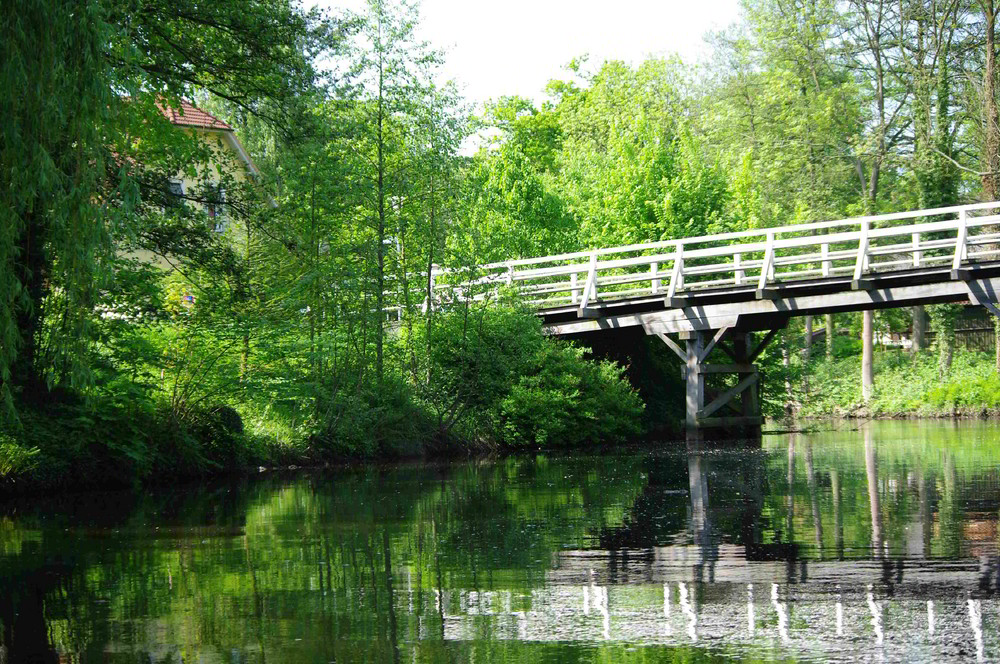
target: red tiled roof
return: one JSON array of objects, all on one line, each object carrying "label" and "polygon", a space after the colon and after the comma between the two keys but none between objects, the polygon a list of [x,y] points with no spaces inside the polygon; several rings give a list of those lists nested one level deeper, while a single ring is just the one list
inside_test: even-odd
[{"label": "red tiled roof", "polygon": [[167,106],[159,106],[165,117],[176,125],[212,129],[226,130],[233,131],[232,127],[208,113],[193,106],[190,102],[181,100],[180,108],[174,108]]}]

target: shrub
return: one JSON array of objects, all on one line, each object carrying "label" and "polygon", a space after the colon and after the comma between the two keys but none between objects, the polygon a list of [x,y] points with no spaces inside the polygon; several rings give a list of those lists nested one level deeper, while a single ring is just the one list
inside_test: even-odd
[{"label": "shrub", "polygon": [[496,407],[506,443],[513,445],[573,445],[588,442],[616,442],[641,432],[640,424],[644,406],[637,393],[623,377],[624,370],[611,361],[587,361],[584,349],[564,343],[551,341],[543,345],[535,360],[535,372],[521,377]]},{"label": "shrub", "polygon": [[585,442],[622,440],[641,431],[642,401],[623,376],[623,369],[612,363],[587,360],[583,349],[544,336],[539,319],[530,313],[508,308],[492,308],[476,311],[462,310],[439,315],[432,331],[421,325],[415,332],[419,344],[426,344],[430,332],[428,363],[420,372],[428,378],[418,388],[427,409],[433,415],[439,439],[459,439],[468,444],[504,447],[532,445],[571,445]]}]

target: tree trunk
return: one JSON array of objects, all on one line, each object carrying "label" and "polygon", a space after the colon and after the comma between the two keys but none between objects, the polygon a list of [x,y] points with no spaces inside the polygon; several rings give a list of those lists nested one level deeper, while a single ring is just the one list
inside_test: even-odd
[{"label": "tree trunk", "polygon": [[825,317],[826,339],[826,356],[827,360],[832,360],[833,356],[833,345],[835,333],[834,327],[833,316],[832,314],[826,314]]},{"label": "tree trunk", "polygon": [[376,236],[377,246],[376,305],[376,379],[379,387],[383,385],[384,369],[383,353],[384,339],[384,324],[385,248],[386,232],[385,149],[384,124],[385,120],[384,79],[384,67],[380,56],[376,121],[377,173],[377,190],[376,194],[377,214],[377,232]]},{"label": "tree trunk", "polygon": [[872,397],[874,385],[873,364],[874,337],[873,330],[873,311],[867,310],[863,312],[863,323],[862,340],[863,344],[862,365],[862,391],[863,401],[867,404]]},{"label": "tree trunk", "polygon": [[785,411],[787,416],[792,416],[794,413],[794,402],[792,398],[792,386],[788,377],[790,370],[790,355],[787,341],[784,334],[782,334],[782,342],[781,347],[782,363],[786,373],[785,382],[784,382],[786,393]]},{"label": "tree trunk", "polygon": [[804,362],[809,363],[811,356],[811,349],[813,333],[813,318],[811,315],[805,317],[804,342],[804,351],[803,356]]},{"label": "tree trunk", "polygon": [[911,351],[915,354],[919,352],[925,348],[926,318],[925,310],[923,305],[917,305],[911,308],[912,322],[912,340]]},{"label": "tree trunk", "polygon": [[984,13],[985,47],[985,59],[983,77],[983,116],[985,134],[984,139],[982,173],[981,180],[984,200],[991,201],[998,199],[998,180],[1000,168],[1000,111],[997,104],[995,87],[997,72],[995,26],[997,14],[994,0],[979,0]]}]

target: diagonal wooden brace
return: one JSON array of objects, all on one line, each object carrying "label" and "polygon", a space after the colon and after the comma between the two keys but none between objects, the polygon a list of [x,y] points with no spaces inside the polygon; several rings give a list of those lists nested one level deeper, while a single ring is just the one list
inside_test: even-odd
[{"label": "diagonal wooden brace", "polygon": [[687,362],[687,355],[685,351],[665,333],[658,333],[658,335],[663,342],[680,358],[682,362]]},{"label": "diagonal wooden brace", "polygon": [[759,373],[755,372],[748,375],[740,381],[733,387],[721,394],[703,409],[697,412],[697,418],[704,418],[709,416],[727,404],[735,397],[750,387],[757,384],[759,380]]},{"label": "diagonal wooden brace", "polygon": [[[705,347],[698,359],[698,363],[703,363],[710,353],[724,338],[732,329],[732,327],[724,327],[719,329],[714,336]],[[724,346],[719,346],[725,350]]]}]

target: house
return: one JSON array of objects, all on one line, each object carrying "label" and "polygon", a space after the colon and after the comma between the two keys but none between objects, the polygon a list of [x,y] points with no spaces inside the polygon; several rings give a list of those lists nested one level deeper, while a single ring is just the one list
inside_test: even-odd
[{"label": "house", "polygon": [[[176,173],[169,181],[170,191],[179,198],[183,198],[193,207],[203,209],[209,218],[209,222],[217,233],[225,233],[230,225],[231,215],[227,214],[226,197],[226,182],[236,185],[257,179],[261,173],[230,125],[186,100],[178,106],[158,104],[160,112],[177,130],[186,132],[197,139],[200,145],[209,149],[213,158],[207,163],[195,164]],[[170,256],[147,249],[140,249],[123,254],[169,272],[176,268],[176,262]],[[239,229],[234,228],[231,232],[239,233]],[[238,236],[232,241],[239,242]]]},{"label": "house", "polygon": [[[189,195],[196,198],[209,198],[204,207],[209,217],[215,220],[215,230],[219,232],[225,231],[228,221],[225,211],[226,192],[221,182],[220,171],[224,172],[236,182],[242,182],[259,176],[259,170],[239,140],[231,126],[187,101],[182,101],[178,107],[161,105],[160,110],[173,125],[193,134],[204,145],[210,148],[217,159],[216,163],[197,165],[194,178],[191,173],[179,173],[170,181],[171,190],[179,196]],[[206,180],[214,184],[215,192],[198,191]]]}]

